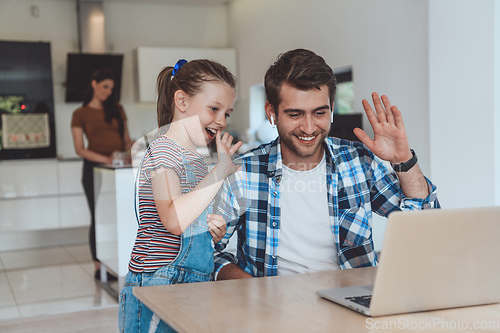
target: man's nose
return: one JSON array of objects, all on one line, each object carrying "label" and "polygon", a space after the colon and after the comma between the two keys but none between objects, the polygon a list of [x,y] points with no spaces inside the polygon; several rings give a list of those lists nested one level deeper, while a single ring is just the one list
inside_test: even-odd
[{"label": "man's nose", "polygon": [[301,123],[301,129],[304,133],[309,134],[313,134],[315,131],[316,127],[313,117],[310,115],[305,115]]}]

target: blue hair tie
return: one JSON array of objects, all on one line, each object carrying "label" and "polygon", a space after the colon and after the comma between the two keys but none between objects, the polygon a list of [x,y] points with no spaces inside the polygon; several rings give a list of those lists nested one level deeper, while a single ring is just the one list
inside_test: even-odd
[{"label": "blue hair tie", "polygon": [[179,59],[181,60],[178,60],[174,67],[173,71],[172,72],[172,79],[176,74],[181,68],[186,62],[187,64],[187,60],[183,59]]}]

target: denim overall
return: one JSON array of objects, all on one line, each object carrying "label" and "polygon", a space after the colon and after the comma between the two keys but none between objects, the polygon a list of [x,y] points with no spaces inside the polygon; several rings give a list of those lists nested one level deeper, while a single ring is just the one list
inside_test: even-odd
[{"label": "denim overall", "polygon": [[[207,215],[211,209],[210,205],[184,232],[181,237],[181,245],[179,253],[173,261],[151,273],[137,273],[129,271],[126,277],[124,287],[120,294],[119,328],[121,332],[176,332],[162,321],[148,308],[133,295],[132,291],[133,287],[167,285],[181,283],[211,281],[213,272],[213,250],[212,239],[207,226]],[[186,160],[182,160],[188,182],[193,185],[196,181],[192,165]],[[142,167],[142,162],[136,178],[136,216],[138,216],[138,180]],[[183,194],[190,191],[182,189]]]}]

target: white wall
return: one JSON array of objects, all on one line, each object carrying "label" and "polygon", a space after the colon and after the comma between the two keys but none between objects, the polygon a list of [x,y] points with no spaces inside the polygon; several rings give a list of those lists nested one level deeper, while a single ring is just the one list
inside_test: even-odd
[{"label": "white wall", "polygon": [[[331,66],[336,67],[347,65],[353,65],[356,100],[355,109],[361,111],[361,99],[369,97],[372,90],[388,94],[394,104],[398,105],[404,114],[410,142],[418,154],[422,168],[428,175],[429,169],[429,120],[428,107],[427,14],[428,6],[427,1],[415,0],[388,0],[372,1],[362,0],[342,1],[320,0],[309,1],[297,0],[237,0],[229,4],[229,36],[230,46],[238,49],[240,87],[239,92],[240,99],[239,107],[232,117],[234,127],[241,131],[247,128],[249,120],[248,111],[248,96],[250,86],[263,81],[266,70],[279,53],[295,48],[308,48],[323,56]],[[365,128],[370,126],[365,120]]]},{"label": "white wall", "polygon": [[223,6],[198,7],[192,6],[186,7],[153,3],[145,1],[138,1],[134,3],[128,2],[105,2],[106,25],[108,33],[108,41],[114,52],[125,53],[124,70],[125,81],[122,88],[123,102],[129,103],[134,100],[135,90],[133,61],[132,52],[137,46],[201,47],[227,47],[227,8]]},{"label": "white wall", "polygon": [[495,136],[495,148],[494,146],[495,155],[495,205],[500,205],[500,1],[496,0],[494,4],[494,13],[495,17],[494,24],[494,91],[494,100],[495,126],[494,130]]},{"label": "white wall", "polygon": [[[122,83],[122,102],[128,115],[131,135],[137,137],[152,129],[156,123],[156,113],[154,104],[142,105],[135,103],[135,82],[133,50],[139,46],[219,47],[227,47],[227,6],[185,6],[161,4],[157,1],[147,1],[127,2],[113,1],[104,3],[107,37],[110,51],[125,54]],[[80,105],[64,103],[64,89],[62,85],[66,76],[66,53],[78,51],[76,2],[65,0],[0,0],[0,40],[31,41],[35,40],[50,41],[52,53],[57,145],[58,156],[67,157],[74,157],[70,128],[71,112]],[[31,4],[39,7],[39,18],[31,17],[30,12]]]},{"label": "white wall", "polygon": [[[495,0],[468,1],[464,0],[431,0],[429,4],[429,64],[431,168],[432,180],[440,186],[439,195],[442,204],[447,207],[468,207],[493,205],[495,201],[495,177],[497,177],[497,204],[499,204],[498,189],[500,142],[499,137],[500,125],[498,121],[500,85],[498,70],[500,63],[498,48],[500,34],[495,35],[495,19],[500,20],[500,15],[495,16]],[[495,44],[498,50],[495,56]],[[495,125],[495,107],[497,116]],[[495,79],[495,66],[497,70]]]},{"label": "white wall", "polygon": [[[249,123],[248,104],[249,90],[252,85],[263,82],[265,72],[280,53],[295,48],[308,48],[321,55],[334,68],[352,64],[356,99],[354,106],[357,111],[362,112],[361,99],[369,97],[372,90],[388,94],[392,102],[402,110],[411,146],[416,150],[424,173],[429,174],[428,57],[428,46],[427,28],[428,20],[428,2],[420,0],[380,0],[376,1],[360,0],[342,1],[320,0],[307,1],[299,0],[237,0],[229,4],[229,44],[239,51],[239,105],[232,117],[232,126],[240,131],[245,131]],[[374,228],[375,247],[379,251],[382,247],[385,223],[380,223],[383,219],[375,215]],[[371,127],[365,117],[364,128]]]}]

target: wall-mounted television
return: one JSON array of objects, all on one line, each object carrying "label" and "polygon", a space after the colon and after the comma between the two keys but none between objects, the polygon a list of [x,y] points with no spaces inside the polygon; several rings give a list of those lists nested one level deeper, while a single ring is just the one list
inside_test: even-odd
[{"label": "wall-mounted television", "polygon": [[52,74],[50,42],[34,42],[0,41],[0,160],[11,159],[40,158],[50,158],[56,156],[56,147]]},{"label": "wall-mounted television", "polygon": [[115,82],[114,91],[119,101],[120,97],[122,72],[123,56],[122,54],[100,54],[78,53],[68,53],[67,57],[66,86],[65,102],[82,102],[89,88],[91,76],[96,70],[107,69],[112,71]]}]

